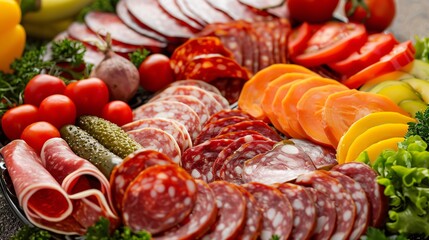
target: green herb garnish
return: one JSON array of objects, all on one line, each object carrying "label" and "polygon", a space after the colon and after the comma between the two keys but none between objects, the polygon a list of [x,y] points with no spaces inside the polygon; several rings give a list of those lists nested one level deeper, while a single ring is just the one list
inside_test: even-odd
[{"label": "green herb garnish", "polygon": [[144,49],[139,49],[129,54],[130,61],[131,61],[138,69],[141,64],[147,57],[150,53],[148,50]]}]

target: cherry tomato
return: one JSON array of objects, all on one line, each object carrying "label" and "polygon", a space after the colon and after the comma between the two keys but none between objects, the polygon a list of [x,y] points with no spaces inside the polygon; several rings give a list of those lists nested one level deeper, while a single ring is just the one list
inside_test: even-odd
[{"label": "cherry tomato", "polygon": [[301,53],[306,49],[307,43],[314,33],[315,32],[321,27],[321,25],[311,24],[306,23],[308,22],[304,22],[298,27],[292,30],[292,31],[289,36],[288,41],[288,52],[291,56],[295,56]]},{"label": "cherry tomato", "polygon": [[39,107],[39,119],[43,121],[47,121],[53,125],[58,129],[67,124],[74,124],[76,119],[76,109],[75,105],[71,99],[64,95],[56,94],[46,97],[41,103]]},{"label": "cherry tomato", "polygon": [[[354,22],[363,23],[366,27],[368,31],[375,32],[381,32],[385,30],[392,22],[395,16],[396,12],[395,0],[348,0],[344,6],[345,13],[350,21]],[[364,5],[368,10],[368,12],[365,10]],[[353,11],[354,6],[357,8]]]},{"label": "cherry tomato", "polygon": [[389,53],[398,42],[396,40],[394,36],[390,33],[377,33],[369,36],[367,41],[360,49],[360,50],[353,53],[345,59],[335,63],[329,64],[329,67],[339,73],[345,75],[350,76],[378,61],[381,57]]},{"label": "cherry tomato", "polygon": [[406,65],[414,60],[415,49],[411,41],[408,41],[401,43],[394,46],[390,53],[382,57],[379,61],[360,71],[342,82],[345,85],[350,88],[358,88],[366,82],[383,74],[394,71]]},{"label": "cherry tomato", "polygon": [[287,0],[286,2],[288,7],[291,19],[301,22],[316,23],[320,23],[325,22],[331,20],[334,12],[340,0]]},{"label": "cherry tomato", "polygon": [[21,135],[21,139],[22,139],[29,145],[38,153],[40,154],[40,152],[45,142],[51,138],[58,137],[60,137],[60,133],[56,127],[49,123],[44,121],[41,121],[30,124],[24,130]]},{"label": "cherry tomato", "polygon": [[91,78],[87,79],[81,80],[68,84],[63,94],[67,96],[75,103],[78,116],[85,115],[90,115],[101,116],[101,112],[103,107],[108,103],[109,99],[109,91],[107,85],[101,80],[97,78]]},{"label": "cherry tomato", "polygon": [[57,77],[45,74],[39,74],[32,78],[27,84],[24,90],[24,103],[31,104],[38,107],[41,101],[48,96],[55,94],[62,94],[67,86],[64,81]]},{"label": "cherry tomato", "polygon": [[140,85],[146,90],[154,92],[159,90],[165,87],[169,84],[174,81],[174,75],[173,71],[170,66],[170,59],[166,56],[162,54],[151,54],[145,59],[139,67],[140,81]]},{"label": "cherry tomato", "polygon": [[364,26],[360,24],[335,22],[327,22],[318,30],[317,30],[309,40],[306,48],[303,53],[295,57],[292,57],[293,61],[307,67],[318,66],[323,64],[335,62],[343,59],[347,57],[352,53],[358,50],[367,40],[367,34]]},{"label": "cherry tomato", "polygon": [[131,107],[125,102],[119,100],[115,100],[108,103],[104,106],[102,113],[102,118],[103,118],[118,125],[119,126],[121,126],[128,123],[133,121],[133,115]]},{"label": "cherry tomato", "polygon": [[38,108],[33,105],[27,104],[21,105],[8,110],[2,117],[2,129],[6,136],[11,140],[20,138],[21,134],[26,127],[34,122],[38,121]]}]

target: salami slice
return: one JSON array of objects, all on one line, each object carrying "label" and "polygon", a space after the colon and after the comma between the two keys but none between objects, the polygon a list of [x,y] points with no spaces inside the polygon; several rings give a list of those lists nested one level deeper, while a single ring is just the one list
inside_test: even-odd
[{"label": "salami slice", "polygon": [[216,87],[209,83],[199,80],[188,79],[186,80],[179,80],[172,83],[168,86],[195,86],[201,88],[206,91],[221,95],[221,93]]},{"label": "salami slice", "polygon": [[296,183],[300,185],[309,186],[327,194],[328,197],[335,203],[337,216],[337,225],[335,230],[332,236],[332,239],[347,239],[352,231],[355,220],[356,212],[356,206],[351,196],[344,188],[339,181],[331,177],[320,170],[319,170],[301,175],[297,178]]},{"label": "salami slice", "polygon": [[197,239],[209,230],[209,229],[215,222],[217,218],[218,209],[216,203],[216,199],[212,189],[202,180],[195,180],[197,184],[197,196],[194,208],[188,217],[181,223],[177,226],[164,232],[159,236],[156,236],[152,239],[157,240],[188,240]]},{"label": "salami slice", "polygon": [[290,239],[309,239],[311,235],[316,224],[316,205],[307,189],[301,186],[295,184],[287,183],[283,183],[276,186],[279,191],[290,201],[294,214],[294,218],[293,227]]},{"label": "salami slice", "polygon": [[365,192],[369,201],[370,205],[370,210],[371,218],[370,226],[377,227],[383,226],[385,220],[387,215],[388,205],[388,200],[384,193],[384,187],[376,182],[377,174],[372,168],[367,165],[363,163],[357,162],[348,162],[350,163],[341,164],[336,166],[331,170],[337,171],[346,175],[350,177],[360,184]]},{"label": "salami slice", "polygon": [[338,180],[346,190],[351,196],[356,205],[356,212],[357,212],[353,229],[350,235],[349,239],[360,239],[361,236],[366,233],[366,230],[370,219],[369,212],[369,203],[365,193],[361,185],[351,178],[339,172],[335,171],[323,171],[328,175]]},{"label": "salami slice", "polygon": [[230,125],[244,121],[246,119],[241,117],[237,117],[233,116],[234,117],[224,118],[206,125],[203,127],[197,137],[195,138],[194,145],[197,145],[202,143],[218,135],[223,128]]},{"label": "salami slice", "polygon": [[282,139],[279,134],[264,122],[260,120],[247,120],[249,121],[245,121],[231,125],[225,127],[220,131],[219,135],[222,134],[230,132],[234,132],[244,130],[253,130],[258,132],[274,141],[281,141]]},{"label": "salami slice", "polygon": [[324,193],[314,188],[306,188],[311,196],[316,207],[316,212],[317,216],[316,225],[311,236],[312,239],[319,240],[330,239],[335,229],[336,224],[336,220],[337,215],[334,202]]},{"label": "salami slice", "polygon": [[272,235],[277,235],[281,239],[285,240],[288,239],[292,231],[293,219],[294,215],[292,207],[288,199],[277,189],[273,187],[259,183],[247,183],[242,186],[254,196],[260,209],[262,210],[263,214],[262,227],[261,232],[260,239],[265,240],[271,239]]},{"label": "salami slice", "polygon": [[311,160],[314,164],[317,170],[318,169],[323,169],[328,170],[332,168],[334,166],[338,164],[337,160],[336,159],[335,152],[333,149],[321,146],[304,139],[300,139],[290,138],[292,139],[288,139],[293,142],[296,146],[305,152],[309,156]]},{"label": "salami slice", "polygon": [[222,12],[214,8],[209,4],[205,1],[195,0],[188,0],[188,5],[191,11],[202,19],[209,24],[214,23],[226,23],[231,21],[233,19],[229,17],[229,16]]},{"label": "salami slice", "polygon": [[[224,47],[222,43],[219,38],[215,37],[207,36],[209,37],[202,37],[194,38],[190,39],[180,46],[175,49],[170,59],[170,64],[176,75],[182,75],[188,62],[192,60],[195,57],[202,54],[210,54],[214,53],[219,54],[228,58],[232,58],[232,53]],[[181,78],[177,80],[182,80]]]},{"label": "salami slice", "polygon": [[206,125],[213,122],[217,121],[224,118],[235,117],[240,117],[247,118],[248,120],[252,120],[254,119],[252,116],[245,112],[241,110],[237,109],[224,109],[212,115],[211,116],[207,122],[205,123]]},{"label": "salami slice", "polygon": [[158,2],[161,8],[171,16],[183,24],[187,25],[191,28],[195,29],[196,30],[200,30],[204,27],[203,26],[185,15],[180,9],[175,0],[158,0]]},{"label": "salami slice", "polygon": [[132,181],[125,193],[123,201],[123,217],[124,225],[130,227],[132,231],[136,232],[145,230],[152,234],[159,233],[180,223],[190,214],[195,204],[197,193],[197,185],[191,176],[177,165],[166,165],[160,166],[158,165],[149,167],[139,174],[136,179]]},{"label": "salami slice", "polygon": [[110,32],[112,40],[125,44],[132,46],[136,49],[143,46],[152,52],[161,52],[164,47],[165,49],[166,44],[151,38],[146,37],[138,33],[131,29],[121,21],[121,20],[116,14],[103,12],[89,12],[85,17],[85,22],[92,31],[104,36]]},{"label": "salami slice", "polygon": [[201,240],[222,239],[234,239],[239,233],[243,226],[245,222],[246,212],[246,203],[242,193],[232,184],[222,181],[216,181],[209,184],[210,187],[214,192],[218,209],[218,218],[208,233],[205,234]]},{"label": "salami slice", "polygon": [[238,0],[207,0],[208,3],[215,8],[229,15],[232,19],[237,20],[244,20],[248,22],[264,21],[272,19],[271,15],[267,14],[267,12],[256,9],[251,9],[250,7],[243,4]]},{"label": "salami slice", "polygon": [[207,23],[197,15],[193,13],[190,8],[187,0],[174,0],[178,6],[182,13],[184,13],[187,17],[192,19],[200,24],[200,25],[205,26]]},{"label": "salami slice", "polygon": [[167,39],[162,36],[159,34],[147,28],[144,28],[137,24],[133,18],[128,10],[126,5],[125,0],[122,0],[117,3],[116,8],[116,13],[121,20],[129,27],[135,31],[141,34],[150,38],[152,38],[161,42],[167,42]]},{"label": "salami slice", "polygon": [[179,102],[171,101],[158,101],[145,104],[133,110],[134,120],[137,120],[147,118],[165,118],[169,119],[174,120],[184,125],[188,131],[190,135],[192,140],[196,138],[201,129],[201,125],[200,120],[198,116],[193,109],[185,104]]},{"label": "salami slice", "polygon": [[156,0],[148,0],[144,1],[136,0],[124,0],[128,9],[133,17],[138,21],[138,23],[160,34],[169,40],[173,42],[182,41],[193,36],[194,34],[191,29],[187,26],[182,24],[175,19],[170,17],[166,12],[164,12]]},{"label": "salami slice", "polygon": [[285,44],[287,47],[287,35],[288,37],[290,30],[291,32],[291,27],[289,21],[286,19],[276,19],[274,24],[276,25],[273,30],[272,34],[273,38],[273,42],[274,48],[273,47],[274,62],[277,63],[287,63],[287,59],[286,56],[287,54]]},{"label": "salami slice", "polygon": [[228,100],[221,94],[213,94],[212,92],[213,97],[222,105],[223,109],[228,109],[230,108],[230,104]]},{"label": "salami slice", "polygon": [[276,26],[275,22],[271,21],[267,22],[259,22],[254,24],[253,26],[255,30],[258,37],[259,49],[259,68],[263,69],[274,63],[275,63],[274,58],[273,52],[274,52],[273,36],[273,32]]},{"label": "salami slice", "polygon": [[246,79],[236,78],[219,78],[217,79],[212,81],[211,84],[217,88],[218,88],[221,93],[222,96],[227,100],[229,104],[232,104],[238,101],[241,91],[244,85],[247,80]]},{"label": "salami slice", "polygon": [[246,204],[246,217],[243,229],[241,231],[237,239],[248,240],[257,239],[260,234],[261,229],[262,225],[262,211],[259,207],[255,197],[251,194],[244,188],[242,186],[236,185],[236,187],[242,194],[245,200]]},{"label": "salami slice", "polygon": [[243,137],[236,139],[230,144],[223,149],[219,154],[213,164],[212,168],[212,172],[215,177],[215,180],[220,180],[220,170],[223,166],[225,163],[227,158],[242,146],[243,144],[258,140],[269,140],[269,139],[259,134],[254,134],[256,135],[247,135]]},{"label": "salami slice", "polygon": [[126,190],[130,183],[138,176],[140,172],[151,166],[157,165],[161,165],[174,164],[171,158],[160,152],[153,150],[140,149],[126,157],[121,164],[116,166],[112,172],[110,179],[111,191],[113,203],[115,207],[118,212],[122,212],[122,203],[124,196]]},{"label": "salami slice", "polygon": [[227,139],[218,139],[216,140],[210,140],[186,150],[182,156],[182,167],[192,175],[196,179],[201,179],[207,182],[211,182],[215,179],[211,171],[211,168],[219,153],[227,146],[234,141]]},{"label": "salami slice", "polygon": [[175,139],[168,133],[162,130],[156,128],[149,127],[145,128],[142,128],[126,132],[128,135],[138,143],[145,149],[150,150],[154,150],[162,153],[170,157],[173,162],[177,164],[181,165],[181,151]]},{"label": "salami slice", "polygon": [[280,6],[284,4],[284,1],[282,0],[267,0],[263,1],[255,0],[237,0],[239,1],[243,4],[244,4],[251,7],[259,9],[267,9],[276,7]]},{"label": "salami slice", "polygon": [[249,135],[259,135],[263,136],[261,134],[255,131],[251,130],[246,130],[242,131],[226,133],[221,135],[218,135],[215,137],[211,139],[228,139],[235,140],[242,137]]},{"label": "salami slice", "polygon": [[198,99],[205,104],[210,114],[211,115],[222,110],[223,110],[223,108],[221,104],[215,99],[211,93],[201,88],[194,86],[172,86],[165,89],[154,97],[152,101],[157,99],[155,98],[158,98],[170,95],[188,95],[196,97]]},{"label": "salami slice", "polygon": [[284,143],[286,144],[280,143],[271,150],[263,154],[261,154],[245,162],[242,176],[245,182],[258,182],[266,184],[271,184],[288,182],[294,180],[301,174],[311,172],[315,170],[315,168],[309,156],[304,152],[292,144]]},{"label": "salami slice", "polygon": [[165,96],[155,100],[158,101],[175,101],[183,103],[187,105],[193,109],[196,112],[200,119],[200,123],[203,124],[207,121],[210,116],[210,115],[207,108],[201,101],[196,98],[192,96],[180,95],[171,95],[169,96]]},{"label": "salami slice", "polygon": [[192,146],[192,142],[189,134],[184,125],[175,121],[170,119],[158,118],[145,118],[147,119],[142,119],[126,124],[121,127],[125,132],[130,131],[142,128],[151,127],[160,129],[170,134],[176,141],[180,148],[182,153],[188,148]]},{"label": "salami slice", "polygon": [[233,183],[240,184],[244,183],[242,175],[244,171],[244,163],[248,160],[253,158],[259,154],[262,154],[272,149],[275,144],[275,142],[271,140],[256,140],[251,142],[244,144],[226,159],[220,171],[220,178]]}]

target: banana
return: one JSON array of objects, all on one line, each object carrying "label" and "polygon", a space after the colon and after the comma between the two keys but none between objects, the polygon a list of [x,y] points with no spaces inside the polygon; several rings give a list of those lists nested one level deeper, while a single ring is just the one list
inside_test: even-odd
[{"label": "banana", "polygon": [[23,16],[23,22],[35,24],[37,23],[41,24],[42,23],[51,23],[56,21],[65,19],[73,17],[84,7],[88,5],[95,0],[42,0],[41,7],[40,11],[34,12],[29,12]]},{"label": "banana", "polygon": [[22,24],[25,29],[27,36],[39,39],[44,39],[49,40],[53,38],[58,34],[61,32],[65,31],[71,23],[73,23],[74,19],[72,18],[67,18],[69,19],[65,19],[55,22],[42,24],[38,23],[23,22]]}]

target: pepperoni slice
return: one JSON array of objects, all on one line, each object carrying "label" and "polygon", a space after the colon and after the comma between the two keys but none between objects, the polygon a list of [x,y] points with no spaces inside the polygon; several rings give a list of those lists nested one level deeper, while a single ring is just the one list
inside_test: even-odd
[{"label": "pepperoni slice", "polygon": [[138,176],[140,172],[151,166],[160,165],[175,164],[169,157],[164,154],[157,151],[151,150],[140,149],[131,154],[125,158],[121,164],[116,166],[112,172],[110,179],[111,190],[113,203],[116,209],[120,212],[122,212],[122,201],[124,197],[125,192],[130,183]]},{"label": "pepperoni slice", "polygon": [[291,138],[292,139],[288,139],[293,142],[296,146],[304,151],[310,158],[314,165],[315,165],[316,169],[323,169],[328,170],[332,168],[334,166],[338,164],[335,154],[336,154],[334,150],[330,148],[320,146],[320,145],[311,142],[307,140]]},{"label": "pepperoni slice", "polygon": [[213,191],[204,181],[200,180],[195,180],[197,184],[197,191],[198,191],[195,205],[192,211],[188,217],[176,227],[174,227],[164,232],[159,236],[154,236],[153,240],[188,240],[197,239],[206,233],[209,229],[215,222],[217,218],[218,208],[217,208],[215,195]]},{"label": "pepperoni slice", "polygon": [[196,179],[201,179],[207,182],[212,182],[214,179],[211,169],[214,162],[221,151],[233,141],[228,139],[217,139],[215,140],[210,140],[186,150],[182,156],[182,164],[183,168],[187,171]]},{"label": "pepperoni slice", "polygon": [[126,132],[128,135],[138,143],[145,149],[150,150],[154,150],[162,153],[170,157],[173,162],[177,164],[181,165],[181,151],[175,139],[168,133],[162,130],[155,128],[149,127],[145,127],[147,128],[142,128]]},{"label": "pepperoni slice", "polygon": [[281,141],[282,139],[278,133],[264,122],[260,120],[247,120],[249,121],[245,121],[231,125],[225,127],[220,131],[219,135],[222,134],[230,132],[234,132],[244,130],[253,130],[258,132],[274,141]]},{"label": "pepperoni slice", "polygon": [[337,219],[336,218],[337,216],[335,204],[326,194],[314,188],[306,188],[310,194],[316,207],[316,212],[317,216],[316,225],[314,230],[310,238],[317,240],[330,239],[335,229]]},{"label": "pepperoni slice", "polygon": [[237,237],[239,239],[256,239],[260,235],[260,231],[262,226],[262,212],[258,205],[258,204],[254,196],[251,194],[244,188],[242,186],[236,185],[236,187],[242,194],[245,200],[246,204],[246,217],[245,221],[244,226],[240,233]]},{"label": "pepperoni slice", "polygon": [[202,143],[218,135],[224,127],[237,123],[244,121],[246,119],[242,117],[238,117],[232,116],[234,117],[224,118],[206,125],[203,127],[197,137],[195,138],[194,145],[197,145]]},{"label": "pepperoni slice", "polygon": [[185,171],[176,165],[150,166],[149,167],[139,174],[136,179],[132,181],[125,193],[123,201],[123,217],[124,225],[130,227],[132,231],[136,232],[145,230],[152,234],[159,233],[176,225],[183,221],[191,212],[195,204],[197,195],[197,186],[193,178]]},{"label": "pepperoni slice", "polygon": [[210,123],[224,118],[235,117],[241,117],[245,118],[249,120],[253,120],[254,119],[252,116],[245,112],[241,110],[237,109],[224,109],[212,115],[206,123],[206,125]]},{"label": "pepperoni slice", "polygon": [[274,234],[280,237],[280,239],[288,239],[288,238],[292,231],[293,220],[293,216],[294,216],[292,207],[288,199],[277,189],[273,187],[259,183],[247,183],[242,186],[254,196],[257,202],[257,204],[261,209],[263,213],[262,227],[261,232],[260,238],[263,240],[271,239]]}]

